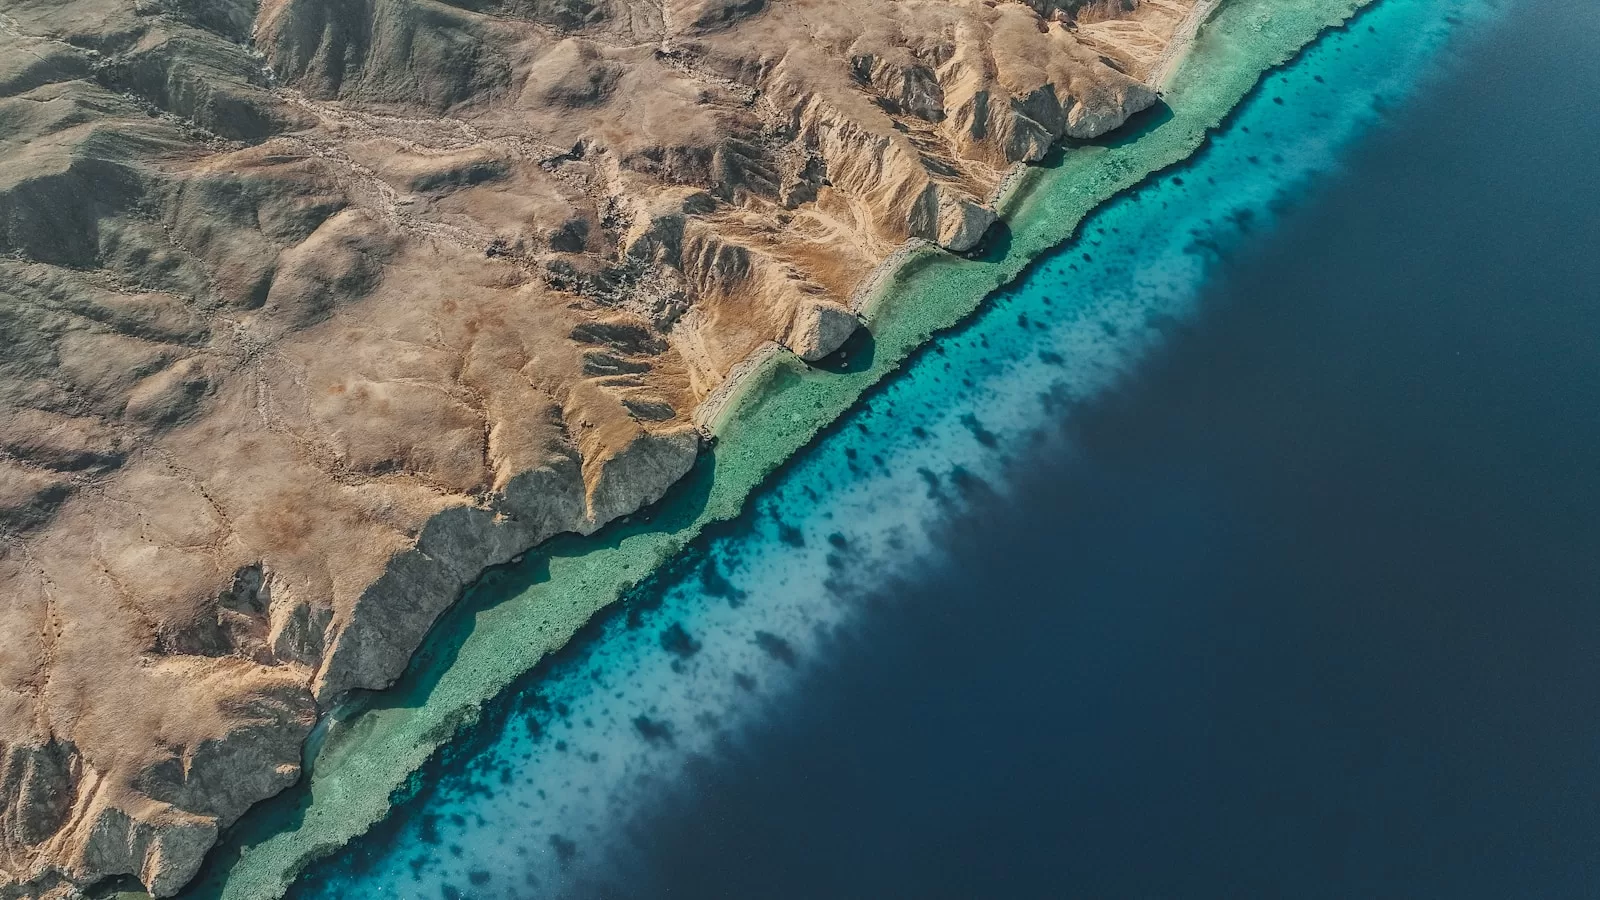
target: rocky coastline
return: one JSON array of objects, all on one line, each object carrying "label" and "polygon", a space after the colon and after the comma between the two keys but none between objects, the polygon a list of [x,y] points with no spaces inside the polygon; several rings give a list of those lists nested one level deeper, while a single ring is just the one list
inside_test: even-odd
[{"label": "rocky coastline", "polygon": [[515,2],[493,5],[394,0],[365,6],[322,0],[14,3],[0,3],[0,281],[9,351],[0,368],[6,427],[0,470],[0,897],[67,897],[108,878],[134,876],[155,896],[171,896],[192,878],[223,827],[300,777],[301,747],[319,717],[351,692],[390,685],[440,614],[480,575],[560,533],[586,534],[657,500],[695,464],[706,410],[779,346],[808,361],[828,356],[858,325],[849,301],[869,274],[910,239],[958,252],[973,248],[995,218],[986,198],[1013,165],[1039,159],[1061,137],[1099,137],[1156,100],[1136,74],[1153,59],[1189,4],[1013,3],[800,4]]}]

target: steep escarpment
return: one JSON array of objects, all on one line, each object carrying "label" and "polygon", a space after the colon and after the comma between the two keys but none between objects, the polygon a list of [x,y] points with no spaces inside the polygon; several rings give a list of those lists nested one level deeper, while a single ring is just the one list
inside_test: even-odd
[{"label": "steep escarpment", "polygon": [[561,532],[586,534],[657,499],[693,465],[701,439],[693,414],[740,360],[774,341],[813,361],[832,353],[858,325],[847,299],[864,276],[908,239],[960,251],[973,248],[995,217],[986,201],[1011,165],[1039,159],[1056,140],[1101,135],[1156,99],[1136,75],[1148,43],[1084,34],[1111,22],[1131,22],[1158,38],[1168,2],[1048,5],[957,0],[667,0],[138,0],[0,0],[0,505],[0,896],[58,896],[110,876],[131,874],[160,896],[189,881],[220,828],[299,777],[300,747],[319,714],[348,691],[388,686],[437,617],[479,573]]}]

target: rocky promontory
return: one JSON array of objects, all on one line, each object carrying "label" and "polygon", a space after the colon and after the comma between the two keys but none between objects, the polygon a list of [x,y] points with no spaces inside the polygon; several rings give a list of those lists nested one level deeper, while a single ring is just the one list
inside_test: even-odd
[{"label": "rocky promontory", "polygon": [[349,691],[390,685],[441,612],[481,573],[560,533],[586,534],[657,499],[690,469],[701,446],[694,413],[744,358],[775,342],[812,361],[834,352],[859,324],[847,301],[866,275],[909,240],[969,251],[995,219],[987,200],[1013,165],[1040,160],[1057,140],[1097,138],[1157,100],[1144,78],[1194,3],[1186,0],[5,0],[0,0],[0,622],[0,898],[69,896],[110,876],[131,875],[162,897],[190,880],[222,827],[299,777],[302,744],[319,715]]}]

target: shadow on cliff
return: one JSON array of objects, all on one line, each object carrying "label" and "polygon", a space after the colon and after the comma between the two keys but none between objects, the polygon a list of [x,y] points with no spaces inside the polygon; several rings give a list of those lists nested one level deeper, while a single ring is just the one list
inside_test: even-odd
[{"label": "shadow on cliff", "polygon": [[1174,110],[1159,96],[1152,106],[1131,116],[1122,126],[1098,138],[1086,139],[1064,138],[1056,142],[1043,158],[1029,166],[1029,170],[1050,170],[1060,168],[1070,151],[1086,147],[1096,147],[1115,149],[1135,144],[1169,123],[1175,118]]},{"label": "shadow on cliff", "polygon": [[[1077,148],[1098,147],[1113,149],[1135,144],[1174,119],[1174,110],[1159,97],[1151,107],[1130,117],[1123,126],[1099,138],[1087,140],[1064,139],[1056,143],[1043,159],[1028,168],[1018,195],[1026,193],[1038,184],[1041,173],[1061,167],[1069,151]],[[976,246],[961,255],[965,259],[996,265],[1003,264],[1011,254],[1014,235],[1007,217],[1003,216],[993,223]],[[912,264],[937,265],[940,260],[936,256],[923,259],[914,259]]]},{"label": "shadow on cliff", "polygon": [[1175,113],[1164,99],[1158,98],[1152,106],[1132,116],[1120,127],[1098,138],[1083,140],[1067,139],[1057,143],[1044,162],[1046,166],[1059,165],[1066,150],[1074,147],[1093,146],[1111,148],[1119,148],[1140,142],[1146,136],[1173,120]]},{"label": "shadow on cliff", "polygon": [[[638,534],[676,531],[689,527],[705,510],[714,481],[716,456],[714,448],[701,453],[692,469],[659,502],[615,521],[591,535],[563,534],[548,540],[516,562],[487,571],[437,622],[399,681],[389,689],[365,695],[359,707],[361,713],[394,708],[417,708],[428,704],[441,676],[453,666],[467,640],[477,628],[478,614],[550,580],[550,559],[582,556],[595,551],[616,549],[625,539]],[[581,645],[585,636],[604,617],[596,616],[567,645]],[[549,659],[560,656],[559,652],[551,654],[535,668],[543,669]],[[445,734],[438,736],[440,743],[450,737]]]},{"label": "shadow on cliff", "polygon": [[876,340],[869,327],[863,326],[855,331],[838,350],[826,357],[811,364],[813,368],[837,374],[849,374],[867,371],[872,368],[876,355]]},{"label": "shadow on cliff", "polygon": [[[316,732],[307,743],[307,775],[289,789],[250,808],[224,835],[207,857],[201,872],[179,896],[182,900],[216,899],[245,847],[303,826],[312,799],[309,774],[316,759],[335,766],[342,747],[357,746],[374,721],[369,714],[388,709],[417,708],[428,703],[442,676],[449,669],[476,628],[480,613],[550,579],[550,559],[579,556],[601,549],[613,549],[630,536],[657,531],[675,531],[688,527],[705,510],[714,481],[716,456],[714,448],[701,453],[693,469],[653,505],[614,522],[592,535],[563,534],[544,543],[517,562],[486,571],[436,623],[399,680],[387,690],[358,693],[336,712],[345,725],[324,744]],[[480,729],[467,729],[467,740],[460,740],[461,726],[467,724],[471,711],[461,710],[436,726],[423,739],[440,745],[430,761],[391,797],[392,806],[399,806],[429,780],[427,773],[449,765],[450,760],[477,747],[470,737]],[[524,696],[521,686],[532,682],[597,636],[613,610],[601,610],[561,649],[549,654],[502,694]],[[338,853],[339,847],[307,846],[302,855],[309,869],[318,859],[331,858],[358,869],[362,860]],[[498,698],[483,715],[503,718],[507,711],[494,708],[505,704]],[[378,822],[372,830],[382,830],[387,822]],[[870,334],[866,354],[870,366]]]}]

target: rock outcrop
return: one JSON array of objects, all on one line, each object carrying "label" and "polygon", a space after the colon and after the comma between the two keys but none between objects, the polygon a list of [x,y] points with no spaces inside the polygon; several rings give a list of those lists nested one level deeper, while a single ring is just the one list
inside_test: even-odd
[{"label": "rock outcrop", "polygon": [[693,465],[701,440],[692,413],[740,360],[773,341],[812,361],[834,352],[859,324],[846,299],[869,271],[908,239],[962,251],[975,247],[995,217],[986,200],[1012,165],[1040,159],[1059,138],[1095,138],[1156,101],[1139,68],[1190,4],[1185,0],[853,0],[0,0],[0,561],[0,897],[64,896],[109,876],[132,875],[161,897],[190,880],[221,828],[298,777],[302,743],[320,712],[348,691],[388,686],[440,614],[478,574],[561,532],[588,533],[657,499]]}]

